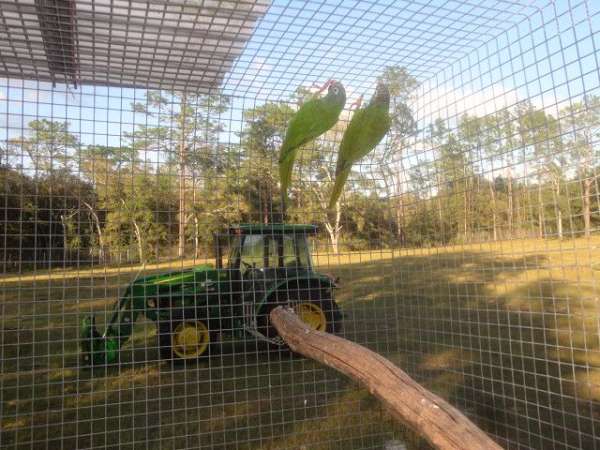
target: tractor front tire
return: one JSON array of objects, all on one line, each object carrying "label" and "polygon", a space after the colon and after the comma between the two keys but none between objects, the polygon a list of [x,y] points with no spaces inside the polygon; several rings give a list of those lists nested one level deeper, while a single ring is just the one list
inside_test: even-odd
[{"label": "tractor front tire", "polygon": [[208,357],[214,348],[214,343],[216,336],[214,332],[210,330],[208,322],[204,319],[199,319],[191,317],[175,320],[160,322],[158,329],[159,335],[159,345],[160,355],[162,359],[178,362],[193,361],[202,358]]}]

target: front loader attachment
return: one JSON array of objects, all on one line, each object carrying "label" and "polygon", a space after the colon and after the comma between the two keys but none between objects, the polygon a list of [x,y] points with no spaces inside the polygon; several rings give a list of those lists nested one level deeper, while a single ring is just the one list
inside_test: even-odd
[{"label": "front loader attachment", "polygon": [[88,316],[82,319],[80,336],[81,340],[80,343],[82,352],[82,356],[84,365],[93,366],[99,366],[113,363],[117,361],[118,346],[118,340],[113,338],[108,338],[100,334],[97,330],[95,324],[95,318],[92,316]]}]

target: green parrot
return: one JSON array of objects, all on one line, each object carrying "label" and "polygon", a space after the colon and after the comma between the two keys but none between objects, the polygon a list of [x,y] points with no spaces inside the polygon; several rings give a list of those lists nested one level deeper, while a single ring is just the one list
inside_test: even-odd
[{"label": "green parrot", "polygon": [[[282,200],[284,211],[287,200],[287,191],[291,181],[292,169],[299,147],[321,135],[334,126],[345,104],[346,96],[345,90],[342,84],[334,80],[329,80],[312,99],[305,102],[290,121],[280,152],[279,167]],[[317,96],[327,88],[327,94],[323,97]]]},{"label": "green parrot", "polygon": [[330,210],[334,207],[340,197],[345,183],[355,162],[367,155],[383,138],[390,128],[391,120],[389,113],[390,95],[387,85],[381,82],[377,86],[375,93],[368,105],[361,109],[356,110],[343,135],[338,154],[335,181],[329,203]]}]

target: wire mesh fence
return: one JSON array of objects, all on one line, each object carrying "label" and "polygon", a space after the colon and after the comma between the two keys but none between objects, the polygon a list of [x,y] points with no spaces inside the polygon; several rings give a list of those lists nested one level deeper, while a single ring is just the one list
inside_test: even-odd
[{"label": "wire mesh fence", "polygon": [[[429,448],[421,438],[394,421],[368,393],[332,371],[288,351],[267,320],[274,305],[289,304],[312,327],[333,332],[379,352],[464,412],[504,447],[570,449],[599,447],[600,349],[598,298],[600,95],[600,5],[594,1],[459,1],[261,2],[0,0],[0,223],[2,274],[0,278],[0,448],[165,448],[266,449]],[[340,198],[328,204],[339,173],[340,147],[352,121],[375,99],[378,82],[388,88],[390,128],[374,149],[354,160]],[[305,104],[330,94],[337,85],[345,94],[343,110],[328,130],[298,147],[287,195],[281,189],[281,151],[292,120]]]}]

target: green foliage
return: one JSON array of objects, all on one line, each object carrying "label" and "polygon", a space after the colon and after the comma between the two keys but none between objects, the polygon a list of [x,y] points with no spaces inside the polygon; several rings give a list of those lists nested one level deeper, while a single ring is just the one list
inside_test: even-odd
[{"label": "green foliage", "polygon": [[74,150],[78,145],[78,139],[68,131],[68,123],[52,121],[47,119],[29,121],[29,136],[9,140],[8,163],[13,158],[19,165],[24,157],[28,157],[36,175],[50,174],[56,171],[71,168],[70,161]]},{"label": "green foliage", "polygon": [[144,171],[132,171],[124,181],[109,184],[100,202],[106,211],[106,221],[105,232],[108,245],[118,251],[136,248],[139,260],[144,261],[165,255],[161,251],[162,246],[172,247],[173,243],[168,241],[169,237],[175,234],[177,206],[176,197],[176,191],[173,187],[172,177],[160,173],[156,174],[150,174]]},{"label": "green foliage", "polygon": [[91,184],[64,170],[42,176],[32,177],[5,166],[0,166],[0,195],[4,199],[2,210],[3,219],[0,223],[0,232],[5,240],[3,251],[4,270],[22,270],[28,268],[39,268],[68,265],[77,260],[84,263],[90,258],[92,227],[86,211],[79,208],[82,201],[95,202],[96,194]]},{"label": "green foliage", "polygon": [[276,221],[280,218],[281,205],[278,184],[277,164],[278,152],[285,135],[288,122],[295,112],[287,103],[276,103],[270,102],[244,112],[245,127],[241,135],[242,140],[241,159],[240,169],[237,176],[239,184],[237,189],[245,204],[245,218],[249,221],[269,222]]},{"label": "green foliage", "polygon": [[411,95],[418,84],[416,79],[404,67],[388,66],[377,80],[384,83],[388,86],[391,98],[390,113],[392,121],[391,128],[392,140],[398,145],[398,141],[413,134],[416,128],[416,123],[408,104]]}]

